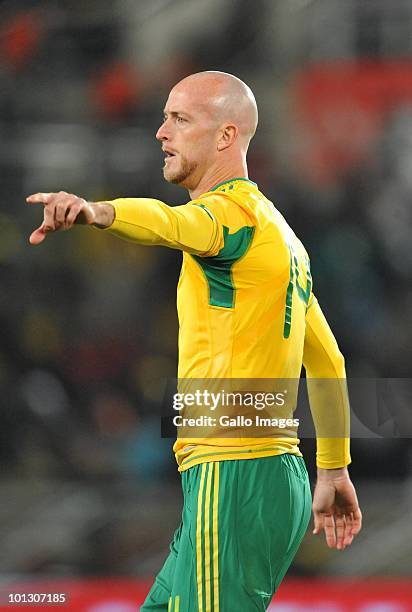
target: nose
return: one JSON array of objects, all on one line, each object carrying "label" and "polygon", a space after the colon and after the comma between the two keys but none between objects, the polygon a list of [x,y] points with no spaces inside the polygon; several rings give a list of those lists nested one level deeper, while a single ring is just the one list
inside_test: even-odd
[{"label": "nose", "polygon": [[156,134],[156,139],[160,141],[169,140],[167,139],[171,136],[169,134],[169,130],[167,126],[167,121],[164,121],[160,126]]}]

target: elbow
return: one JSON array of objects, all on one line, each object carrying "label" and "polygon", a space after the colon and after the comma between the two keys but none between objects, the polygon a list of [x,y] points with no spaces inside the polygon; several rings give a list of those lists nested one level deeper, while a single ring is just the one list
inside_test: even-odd
[{"label": "elbow", "polygon": [[345,360],[344,356],[337,346],[336,345],[336,350],[333,359],[334,366],[339,378],[345,378],[346,376],[345,364]]}]

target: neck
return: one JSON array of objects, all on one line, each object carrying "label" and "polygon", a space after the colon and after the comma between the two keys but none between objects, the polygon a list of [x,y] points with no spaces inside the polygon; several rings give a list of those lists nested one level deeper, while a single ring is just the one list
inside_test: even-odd
[{"label": "neck", "polygon": [[241,162],[225,166],[226,167],[211,168],[202,176],[198,183],[193,189],[189,187],[189,193],[192,200],[209,191],[217,184],[236,178],[248,178],[248,172],[246,160],[242,160]]}]

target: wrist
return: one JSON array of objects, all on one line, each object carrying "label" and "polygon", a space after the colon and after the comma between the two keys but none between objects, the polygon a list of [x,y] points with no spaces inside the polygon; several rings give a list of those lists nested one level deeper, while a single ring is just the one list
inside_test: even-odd
[{"label": "wrist", "polygon": [[102,229],[110,227],[113,223],[115,218],[115,211],[114,207],[111,203],[107,202],[99,202],[95,203],[91,203],[89,204],[92,210],[93,215],[93,219],[90,224],[98,228]]},{"label": "wrist", "polygon": [[330,481],[334,481],[344,479],[348,479],[349,475],[347,467],[329,469],[317,468],[317,480],[325,482]]}]

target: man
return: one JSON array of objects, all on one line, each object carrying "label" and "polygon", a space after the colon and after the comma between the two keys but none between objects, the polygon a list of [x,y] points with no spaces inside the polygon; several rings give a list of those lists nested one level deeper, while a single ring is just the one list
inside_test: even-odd
[{"label": "man", "polygon": [[[313,293],[308,258],[305,249],[283,218],[247,176],[246,152],[257,127],[257,106],[250,88],[232,75],[213,71],[190,75],[172,89],[164,110],[164,121],[156,134],[165,154],[164,178],[189,190],[191,202],[174,208],[155,200],[140,198],[91,203],[66,192],[33,194],[26,201],[44,204],[44,222],[30,235],[31,244],[40,244],[50,232],[71,228],[76,223],[90,224],[141,244],[166,246],[183,250],[183,265],[178,287],[179,341],[179,380],[299,379],[303,362],[308,379],[345,380],[344,360]],[[173,539],[169,555],[141,609],[188,612],[247,612],[267,608],[298,548],[308,525],[311,499],[307,473],[293,428],[274,437],[252,437],[240,428],[235,436],[178,437],[174,449],[182,476],[184,503],[182,522]],[[324,531],[328,546],[343,550],[361,529],[361,512],[346,466],[350,463],[346,387],[326,407],[323,393],[315,384],[311,393],[311,408],[318,433],[327,417],[344,425],[336,435],[319,435],[317,445],[318,478],[314,494],[314,534]]]}]

